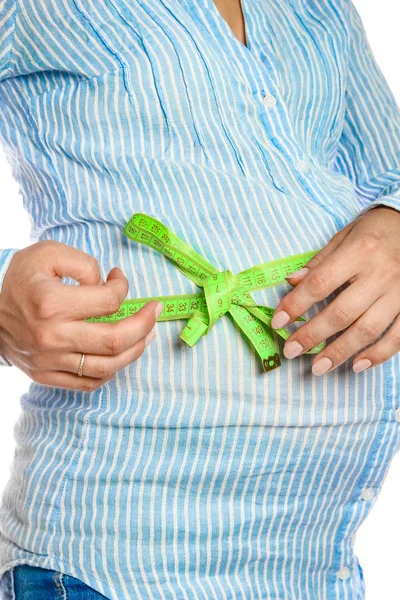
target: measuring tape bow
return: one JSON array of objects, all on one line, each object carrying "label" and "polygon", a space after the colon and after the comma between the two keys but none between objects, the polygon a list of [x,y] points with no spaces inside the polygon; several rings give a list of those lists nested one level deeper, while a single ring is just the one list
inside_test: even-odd
[{"label": "measuring tape bow", "polygon": [[[220,317],[228,312],[242,331],[247,336],[262,360],[263,370],[266,372],[281,366],[278,346],[273,334],[274,332],[286,340],[291,334],[286,328],[274,329],[270,325],[275,310],[270,307],[257,304],[250,294],[251,291],[272,287],[286,282],[285,276],[303,267],[319,250],[314,250],[254,266],[235,275],[229,270],[219,271],[183,241],[161,222],[146,214],[135,213],[128,222],[123,231],[128,238],[159,251],[176,265],[181,272],[203,289],[201,293],[151,297],[125,300],[117,312],[104,316],[93,317],[85,320],[89,322],[114,322],[134,314],[149,301],[157,300],[164,303],[163,311],[157,321],[189,319],[179,337],[192,347],[202,336],[206,334]],[[327,342],[323,341],[304,354],[314,354],[321,351]],[[308,321],[303,317],[298,317],[295,321]]]}]

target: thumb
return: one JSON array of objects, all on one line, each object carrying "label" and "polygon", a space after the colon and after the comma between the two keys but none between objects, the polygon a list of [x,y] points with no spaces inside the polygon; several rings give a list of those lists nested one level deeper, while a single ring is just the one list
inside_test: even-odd
[{"label": "thumb", "polygon": [[[126,279],[126,277],[123,272],[119,267],[113,267],[107,276],[107,282],[111,280],[118,279]],[[106,284],[105,283],[102,279],[100,283]]]},{"label": "thumb", "polygon": [[99,281],[99,284],[106,285],[117,293],[120,299],[121,303],[126,298],[129,288],[129,284],[128,280],[121,269],[118,267],[113,267],[108,274],[106,282],[102,280]]}]

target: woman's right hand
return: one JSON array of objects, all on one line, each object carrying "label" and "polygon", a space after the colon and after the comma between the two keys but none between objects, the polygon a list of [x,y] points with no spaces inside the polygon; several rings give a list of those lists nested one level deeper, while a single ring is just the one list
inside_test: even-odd
[{"label": "woman's right hand", "polygon": [[[0,353],[35,381],[44,385],[76,390],[93,391],[115,376],[115,372],[141,357],[147,343],[154,339],[157,301],[150,301],[135,314],[114,323],[106,322],[85,322],[86,318],[111,314],[118,311],[129,290],[128,280],[120,269],[115,267],[110,271],[106,283],[102,281],[98,261],[93,257],[80,250],[54,240],[44,240],[22,249],[15,253],[5,274],[0,297]],[[81,285],[69,285],[61,282],[61,277],[71,277]],[[82,353],[86,354],[82,376],[77,375]]]}]

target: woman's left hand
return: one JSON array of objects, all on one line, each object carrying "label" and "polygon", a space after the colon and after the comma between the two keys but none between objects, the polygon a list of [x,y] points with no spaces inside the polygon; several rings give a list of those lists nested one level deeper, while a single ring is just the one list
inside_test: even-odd
[{"label": "woman's left hand", "polygon": [[[292,322],[306,311],[315,303],[322,300],[345,283],[350,283],[332,302],[289,337],[284,346],[285,358],[294,358],[340,331],[346,330],[313,358],[312,371],[314,375],[321,375],[334,369],[359,351],[353,362],[353,370],[357,372],[384,362],[400,351],[400,211],[382,205],[378,205],[362,214],[334,235],[327,245],[308,261],[304,277],[288,276],[287,281],[295,287],[277,305],[272,323],[273,328],[280,328]],[[388,331],[377,342],[377,338],[389,327]]]}]

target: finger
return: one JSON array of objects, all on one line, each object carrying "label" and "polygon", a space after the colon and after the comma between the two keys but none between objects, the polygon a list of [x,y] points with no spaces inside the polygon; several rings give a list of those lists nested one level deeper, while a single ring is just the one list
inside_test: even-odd
[{"label": "finger", "polygon": [[58,348],[63,352],[82,353],[101,355],[114,355],[119,354],[132,346],[146,336],[154,326],[159,315],[155,311],[159,301],[150,301],[140,308],[137,313],[114,323],[108,322],[93,322],[75,321],[63,324],[60,335],[63,340],[63,346]]},{"label": "finger", "polygon": [[310,270],[302,279],[297,286],[286,295],[277,305],[271,324],[273,328],[282,328],[290,322],[296,319],[317,302],[324,299],[349,280],[353,275],[358,275],[360,258],[358,257],[353,242],[350,246],[344,241],[334,252],[321,261],[319,265]]},{"label": "finger", "polygon": [[290,274],[285,277],[291,285],[297,285],[301,279],[306,273],[320,265],[323,260],[324,260],[338,248],[350,231],[352,223],[349,223],[348,225],[336,233],[324,247],[311,258],[303,268]]},{"label": "finger", "polygon": [[[69,321],[73,320],[89,318],[96,316],[105,316],[117,312],[126,297],[129,287],[128,280],[119,268],[115,266],[108,275],[106,281],[100,286],[101,276],[98,283],[91,285],[66,285],[57,283],[47,284],[39,291],[35,309],[40,312],[41,318],[60,319]],[[40,307],[44,305],[45,309]]]},{"label": "finger", "polygon": [[[287,279],[288,283],[294,287],[298,285],[298,284],[304,276],[308,273],[310,269],[306,266],[294,273],[290,276],[288,276],[284,279]],[[354,276],[349,279],[349,283],[353,283],[357,278],[357,276]]]},{"label": "finger", "polygon": [[388,360],[400,351],[400,314],[394,320],[392,325],[389,329],[388,332],[383,335],[380,340],[366,349],[356,356],[353,362],[353,368],[355,372],[360,372],[372,366],[378,365]]},{"label": "finger", "polygon": [[[104,379],[108,380],[114,376],[116,372],[137,360],[143,353],[146,347],[154,340],[156,333],[153,328],[146,337],[141,339],[131,347],[117,355],[113,356],[106,356],[90,354],[85,354],[83,370],[85,377]],[[77,374],[81,359],[81,354],[67,354],[61,355],[58,364],[58,370],[63,371],[69,371]]]},{"label": "finger", "polygon": [[99,296],[99,286],[90,289],[89,293],[87,293],[87,286],[75,287],[79,295],[75,298],[73,294],[71,300],[75,305],[71,319],[88,318],[95,316],[103,316],[112,314],[118,311],[126,297],[129,289],[129,283],[126,277],[120,268],[114,267],[109,273],[105,282],[100,288],[101,292]]},{"label": "finger", "polygon": [[[357,352],[369,345],[375,342],[390,325],[398,313],[394,306],[393,298],[386,296],[382,296],[357,320],[339,337],[326,347],[313,359],[312,371],[314,375],[319,375],[330,372],[347,360]],[[370,352],[369,348],[365,353],[365,355]]]},{"label": "finger", "polygon": [[347,328],[372,306],[382,294],[380,282],[378,278],[374,280],[369,277],[359,279],[343,291],[317,315],[300,327],[287,339],[283,351],[286,358],[293,358],[305,351],[311,350],[315,346],[338,332]]},{"label": "finger", "polygon": [[78,390],[90,392],[95,390],[105,384],[108,379],[101,380],[101,379],[75,375],[62,371],[42,371],[37,373],[32,373],[32,379],[36,382],[42,385],[65,389]]},{"label": "finger", "polygon": [[[37,266],[38,273],[44,273],[53,277],[70,277],[82,284],[95,285],[99,283],[101,276],[99,265],[97,259],[81,250],[60,242],[55,242],[52,240],[46,240],[46,248],[42,245],[40,249],[40,260]],[[48,260],[46,260],[46,253],[48,253]]]}]

